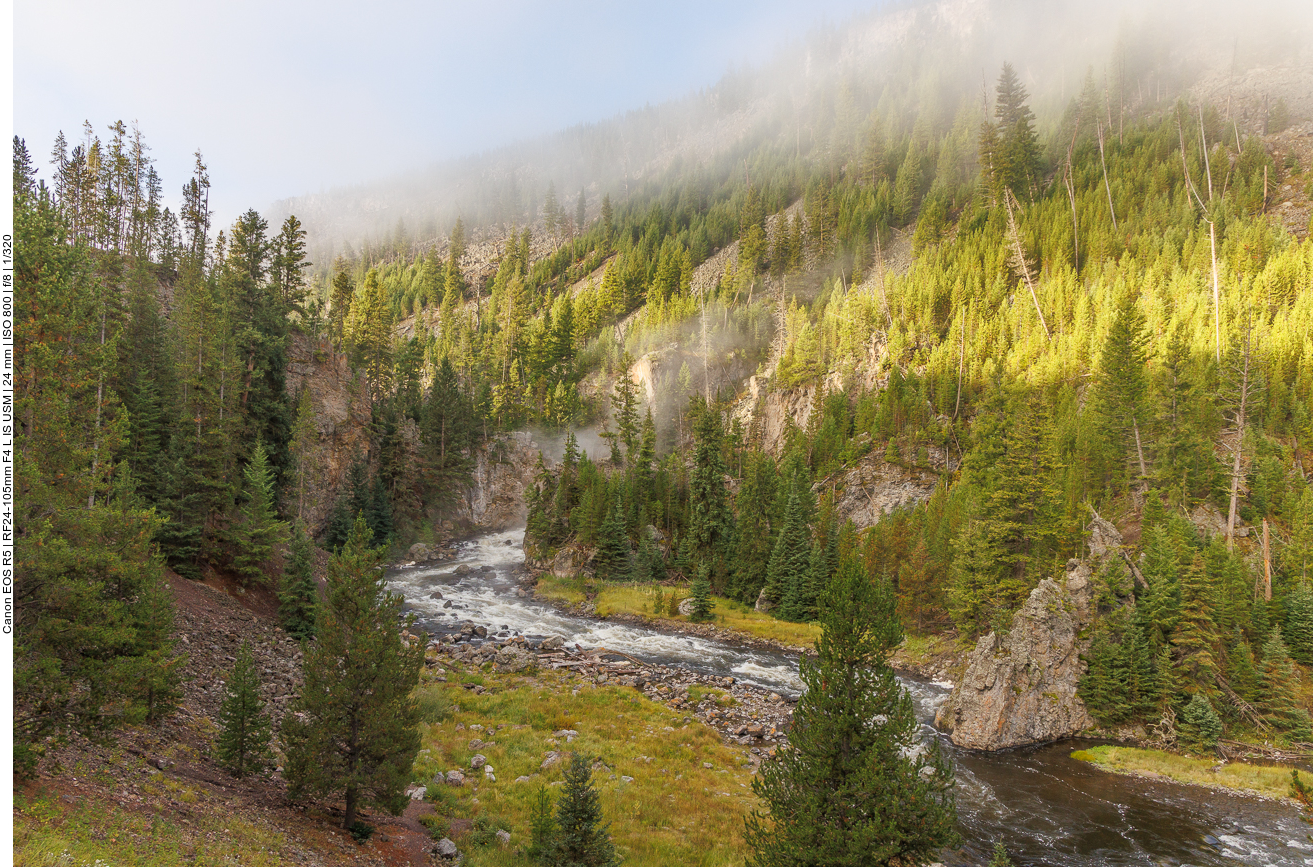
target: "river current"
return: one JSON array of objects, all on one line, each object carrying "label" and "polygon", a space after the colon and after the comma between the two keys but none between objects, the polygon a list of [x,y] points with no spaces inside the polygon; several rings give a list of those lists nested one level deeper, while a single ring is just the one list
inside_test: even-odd
[{"label": "river current", "polygon": [[[950,865],[983,864],[997,840],[1005,844],[1018,867],[1120,865],[1274,865],[1313,865],[1313,837],[1294,809],[1282,804],[1174,784],[1104,773],[1069,756],[1083,744],[1076,740],[986,755],[957,750],[930,725],[936,709],[947,698],[949,686],[905,679],[927,738],[938,738],[955,765],[959,822],[964,849],[944,859]],[[432,633],[454,632],[468,622],[488,628],[489,637],[523,635],[530,639],[558,636],[585,649],[604,647],[650,662],[735,678],[796,698],[802,689],[796,655],[742,648],[707,639],[566,615],[543,603],[516,594],[515,574],[523,564],[522,530],[481,536],[463,545],[456,560],[394,569],[388,574],[390,589],[403,595],[422,627]],[[461,563],[471,568],[461,575],[455,570]]]}]

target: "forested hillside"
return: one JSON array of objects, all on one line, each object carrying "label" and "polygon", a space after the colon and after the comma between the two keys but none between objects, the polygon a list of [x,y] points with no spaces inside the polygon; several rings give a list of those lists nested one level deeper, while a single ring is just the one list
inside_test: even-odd
[{"label": "forested hillside", "polygon": [[[1102,573],[1082,698],[1101,725],[1172,723],[1185,743],[1214,743],[1221,734],[1302,741],[1311,739],[1304,669],[1313,663],[1313,497],[1307,457],[1313,434],[1313,150],[1306,95],[1229,102],[1193,91],[1199,69],[1131,34],[1080,81],[1038,82],[1026,63],[993,65],[983,93],[960,63],[911,62],[926,21],[911,15],[882,63],[809,79],[799,95],[730,76],[714,93],[714,113],[646,114],[652,134],[734,122],[733,136],[604,148],[604,172],[581,158],[539,189],[518,187],[514,170],[458,215],[426,211],[426,229],[340,243],[249,210],[223,229],[211,224],[208,171],[200,152],[174,211],[139,130],[115,122],[103,142],[89,123],[80,142],[55,141],[48,168],[15,136],[17,576],[16,742],[25,769],[62,737],[167,715],[181,696],[165,570],[189,579],[214,578],[277,598],[286,630],[304,638],[324,623],[312,578],[316,544],[374,599],[374,547],[427,542],[469,487],[476,460],[497,460],[501,434],[528,428],[566,441],[560,461],[544,456],[527,487],[526,554],[541,564],[567,551],[594,582],[696,584],[700,619],[716,595],[794,622],[820,621],[834,575],[886,578],[904,629],[963,641],[1005,629],[1038,582],[1087,554],[1087,526],[1099,516],[1119,527],[1127,547]],[[329,431],[309,390],[317,364],[346,370],[362,431],[343,478],[326,480],[314,465]],[[887,512],[853,473],[877,468],[925,487]],[[308,520],[304,494],[312,479],[335,504]],[[292,346],[308,357],[300,391],[288,387]],[[842,503],[860,495],[872,501],[861,527]]]}]

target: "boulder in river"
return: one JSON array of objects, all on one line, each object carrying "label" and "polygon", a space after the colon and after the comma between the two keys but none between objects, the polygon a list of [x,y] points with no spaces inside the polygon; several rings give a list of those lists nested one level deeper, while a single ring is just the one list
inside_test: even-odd
[{"label": "boulder in river", "polygon": [[1094,722],[1075,690],[1087,667],[1081,658],[1091,639],[1080,637],[1092,614],[1094,590],[1090,564],[1077,560],[1061,582],[1048,578],[1042,580],[1019,611],[1014,614],[1009,632],[1001,637],[992,631],[979,640],[969,659],[967,671],[936,715],[936,724],[949,733],[954,744],[969,749],[989,751],[1056,740],[1092,727]]}]

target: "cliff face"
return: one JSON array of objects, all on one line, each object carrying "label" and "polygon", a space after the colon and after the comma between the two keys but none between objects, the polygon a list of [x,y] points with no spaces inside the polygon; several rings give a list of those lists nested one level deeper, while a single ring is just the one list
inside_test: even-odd
[{"label": "cliff face", "polygon": [[1087,664],[1080,657],[1089,648],[1090,638],[1081,636],[1095,614],[1093,570],[1119,551],[1123,540],[1112,525],[1096,517],[1089,542],[1091,560],[1070,560],[1065,577],[1043,579],[1012,619],[1010,631],[1002,637],[992,632],[980,639],[969,658],[967,671],[936,716],[936,724],[948,733],[955,744],[972,750],[995,750],[1050,741],[1091,729],[1096,725],[1076,690]]},{"label": "cliff face", "polygon": [[464,492],[454,510],[453,519],[472,527],[493,531],[523,526],[527,517],[525,491],[532,480],[540,449],[527,431],[517,431],[495,437],[478,452],[471,486]]},{"label": "cliff face", "polygon": [[303,387],[308,390],[312,404],[314,433],[303,487],[288,491],[290,513],[300,515],[314,535],[326,527],[338,494],[345,482],[352,461],[370,458],[370,435],[371,407],[367,381],[351,371],[345,354],[335,352],[328,340],[315,341],[294,331],[288,351],[287,391],[295,406]]}]

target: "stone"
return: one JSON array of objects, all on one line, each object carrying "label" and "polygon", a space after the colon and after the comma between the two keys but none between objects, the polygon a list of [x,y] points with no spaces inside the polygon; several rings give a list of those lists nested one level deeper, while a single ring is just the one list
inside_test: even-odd
[{"label": "stone", "polygon": [[419,562],[433,559],[433,552],[431,546],[423,543],[415,543],[410,548],[408,552],[409,559]]},{"label": "stone", "polygon": [[558,650],[564,646],[564,639],[558,635],[552,635],[543,640],[540,645],[540,649],[546,651],[553,651]]},{"label": "stone", "polygon": [[511,838],[511,833],[503,829],[499,829],[495,834],[502,845],[509,845]]},{"label": "stone", "polygon": [[474,570],[467,564],[459,564],[454,569],[454,574],[463,576]]},{"label": "stone", "polygon": [[474,627],[472,631],[474,635],[480,638],[486,638],[488,634],[488,631],[486,627],[480,625]]},{"label": "stone", "polygon": [[692,617],[695,601],[692,597],[688,597],[681,600],[677,609],[679,614]]},{"label": "stone", "polygon": [[448,785],[459,786],[463,786],[465,781],[465,775],[459,770],[452,770],[446,773],[446,781]]},{"label": "stone", "polygon": [[531,777],[526,775],[521,775],[515,779],[516,784],[517,783],[527,782],[531,781]]},{"label": "stone", "polygon": [[494,658],[494,662],[500,671],[509,672],[520,672],[535,666],[538,661],[533,654],[521,647],[514,645],[508,645],[498,650]]},{"label": "stone", "polygon": [[704,769],[712,769],[713,766],[711,762],[702,762]]},{"label": "stone", "polygon": [[1010,632],[1001,637],[992,632],[980,638],[969,658],[966,671],[936,716],[936,725],[949,733],[954,744],[969,749],[989,751],[1056,740],[1095,726],[1077,691],[1077,684],[1087,668],[1080,656],[1088,649],[1090,638],[1081,635],[1093,616],[1094,586],[1090,564],[1082,563],[1068,573],[1064,586],[1050,578],[1043,579],[1012,619]]},{"label": "stone", "polygon": [[635,780],[632,776],[622,775],[620,779],[625,783],[631,783]]},{"label": "stone", "polygon": [[486,757],[480,754],[475,754],[470,761],[470,767],[476,770],[483,767],[486,763]]},{"label": "stone", "polygon": [[422,801],[425,799],[427,791],[427,787],[423,786],[412,786],[407,789],[407,793],[411,800]]},{"label": "stone", "polygon": [[447,860],[455,860],[459,855],[459,849],[455,843],[448,838],[444,837],[435,845],[433,852],[441,858]]},{"label": "stone", "polygon": [[439,591],[434,591],[429,594],[429,598],[437,600],[441,600],[444,598],[442,593]]},{"label": "stone", "polygon": [[485,773],[485,779],[489,782],[496,783],[496,778],[495,774],[491,773]]},{"label": "stone", "polygon": [[561,755],[556,751],[549,751],[546,755],[540,766],[540,770],[547,770],[561,762]]}]

